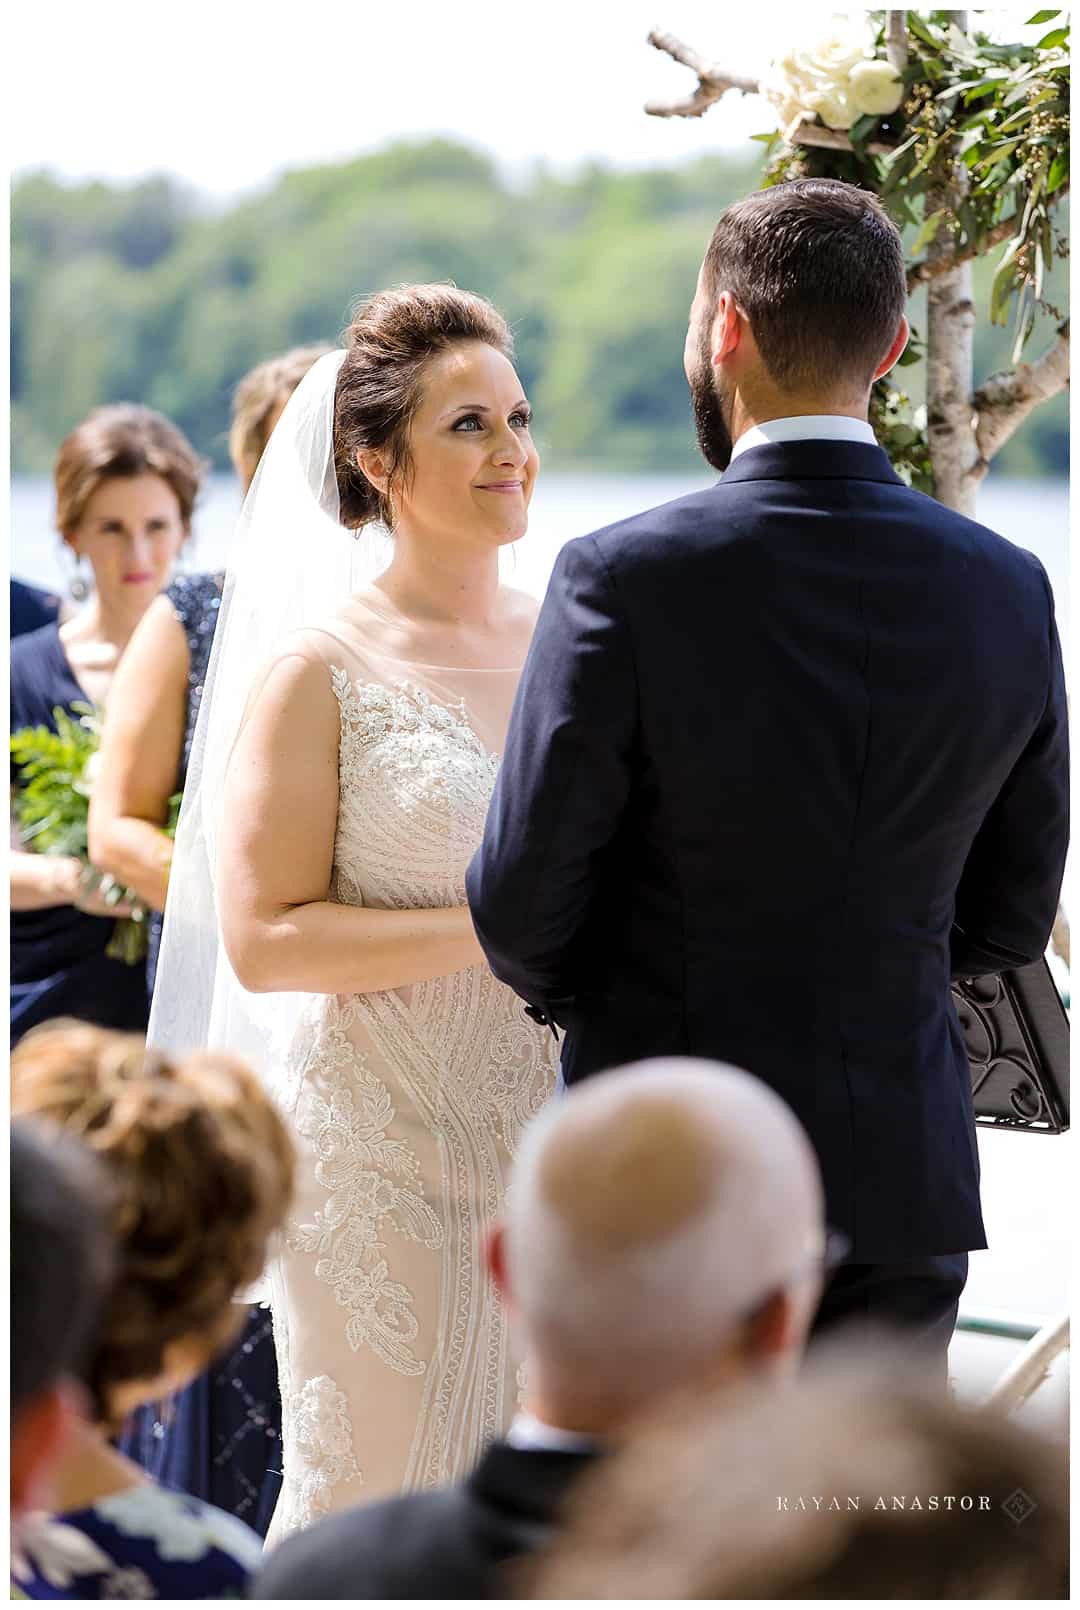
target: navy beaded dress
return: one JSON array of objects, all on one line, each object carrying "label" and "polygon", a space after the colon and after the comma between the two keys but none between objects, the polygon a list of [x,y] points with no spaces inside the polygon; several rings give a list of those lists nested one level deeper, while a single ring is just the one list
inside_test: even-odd
[{"label": "navy beaded dress", "polygon": [[[36,910],[10,912],[10,1026],[12,1047],[33,1026],[57,1017],[73,1017],[109,1028],[146,1032],[148,1000],[143,970],[105,954],[115,928],[114,918],[87,915],[70,904]],[[55,707],[73,714],[74,705],[91,703],[76,678],[65,651],[55,620],[19,636],[12,644],[10,667],[10,729],[43,726],[56,731]],[[12,763],[12,782],[17,781],[18,768]]]},{"label": "navy beaded dress", "polygon": [[[144,1406],[134,1414],[118,1443],[162,1485],[185,1491],[241,1518],[265,1537],[281,1484],[280,1415],[277,1369],[269,1310],[252,1306],[237,1341],[198,1378],[168,1402]],[[186,636],[190,661],[187,715],[176,792],[183,788],[224,582],[223,574],[180,577],[166,591]],[[154,986],[161,935],[161,915],[155,914],[150,924],[148,970],[150,990]]]}]

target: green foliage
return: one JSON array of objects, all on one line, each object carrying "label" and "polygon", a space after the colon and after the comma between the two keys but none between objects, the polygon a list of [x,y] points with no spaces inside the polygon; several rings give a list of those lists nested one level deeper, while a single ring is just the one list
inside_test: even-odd
[{"label": "green foliage", "polygon": [[88,859],[87,825],[89,790],[83,778],[88,762],[99,746],[99,725],[92,707],[79,705],[79,720],[74,720],[61,706],[54,709],[55,732],[44,726],[18,729],[10,737],[10,752],[21,773],[13,804],[22,842],[35,851]]},{"label": "green foliage", "polygon": [[[700,469],[681,358],[686,322],[701,257],[720,210],[761,183],[762,147],[706,155],[683,166],[616,173],[594,162],[567,177],[538,166],[514,185],[481,153],[447,140],[397,144],[351,161],[297,170],[232,206],[210,210],[162,179],[131,187],[64,184],[43,173],[17,179],[12,200],[12,453],[17,471],[50,469],[60,439],[93,405],[124,399],[142,401],[175,418],[199,450],[224,466],[232,389],[251,365],[296,343],[337,339],[357,298],[377,287],[410,279],[451,279],[492,297],[513,324],[520,372],[536,410],[536,435],[547,466],[684,472]],[[1020,452],[1028,470],[1064,467],[1063,429],[1045,430],[1050,405],[1006,446],[1003,461]],[[991,365],[1005,361],[996,346],[984,355]],[[917,370],[904,374],[915,396]],[[1054,295],[1055,263],[1045,293]]]},{"label": "green foliage", "polygon": [[[849,131],[852,151],[787,145],[777,132],[756,137],[767,145],[766,185],[801,176],[835,177],[876,191],[904,233],[909,257],[918,262],[931,243],[946,243],[951,251],[979,259],[1011,224],[982,299],[992,324],[1007,325],[1010,306],[1015,312],[1009,352],[987,368],[1017,363],[1033,332],[1065,317],[1053,297],[1064,296],[1065,276],[1058,272],[1067,253],[1067,233],[1054,225],[1069,186],[1069,28],[1067,20],[1030,45],[993,42],[983,31],[963,32],[949,11],[907,12],[906,96],[897,112],[881,117],[861,117]],[[898,471],[912,484],[931,490],[924,411],[888,376],[873,391],[871,418]],[[1059,396],[1038,424],[1053,459],[1067,451],[1067,403]],[[873,12],[877,55],[885,55],[885,12]],[[1060,11],[1040,11],[1027,20],[1038,26],[1068,16]],[[1002,457],[1014,463],[1026,456],[1027,438]]]},{"label": "green foliage", "polygon": [[[44,726],[21,728],[10,734],[10,752],[20,772],[13,799],[13,811],[22,841],[33,852],[77,858],[84,863],[83,891],[98,893],[113,907],[124,901],[135,904],[131,917],[118,920],[106,953],[131,965],[139,964],[146,956],[146,909],[120,883],[93,868],[88,855],[88,815],[91,792],[90,763],[100,747],[100,712],[82,703],[73,705],[78,717],[74,720],[61,706],[54,709],[55,732]],[[181,797],[178,793],[170,801],[167,834],[174,835]]]},{"label": "green foliage", "polygon": [[[916,259],[932,241],[946,239],[953,250],[979,256],[989,248],[994,231],[1011,220],[1015,227],[1000,256],[991,295],[990,317],[1004,323],[1009,305],[1016,302],[1016,358],[1033,327],[1036,307],[1062,316],[1045,298],[1046,276],[1068,247],[1053,227],[1053,214],[1069,185],[1069,27],[1067,21],[1031,45],[994,43],[981,31],[962,32],[950,11],[906,12],[908,63],[903,78],[907,93],[899,111],[880,118],[861,117],[849,132],[853,152],[789,147],[773,134],[767,183],[807,172],[854,181],[879,194],[900,226],[909,229],[909,252]],[[885,12],[874,12],[877,55],[884,55]],[[948,193],[959,170],[966,179],[959,199]],[[1067,15],[1051,11],[1036,13],[1029,22],[1042,23]],[[871,143],[889,148],[870,152]]]},{"label": "green foliage", "polygon": [[869,419],[880,444],[888,454],[894,468],[908,485],[933,496],[933,474],[926,433],[926,405],[915,405],[907,392],[894,386],[877,385],[872,391]]}]

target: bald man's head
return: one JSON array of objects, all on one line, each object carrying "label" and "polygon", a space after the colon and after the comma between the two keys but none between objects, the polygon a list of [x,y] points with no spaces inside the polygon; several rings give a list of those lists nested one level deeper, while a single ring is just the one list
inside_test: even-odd
[{"label": "bald man's head", "polygon": [[571,1371],[641,1382],[703,1361],[736,1337],[744,1321],[779,1290],[806,1276],[823,1244],[823,1199],[816,1162],[804,1132],[786,1105],[761,1082],[731,1067],[689,1059],[663,1059],[594,1078],[551,1104],[529,1129],[517,1161],[507,1204],[504,1258],[507,1282],[530,1355]]}]

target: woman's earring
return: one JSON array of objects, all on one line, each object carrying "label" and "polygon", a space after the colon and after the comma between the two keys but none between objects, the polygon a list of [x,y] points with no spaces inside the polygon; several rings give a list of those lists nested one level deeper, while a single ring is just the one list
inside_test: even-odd
[{"label": "woman's earring", "polygon": [[73,602],[82,604],[88,597],[91,590],[90,582],[82,572],[82,560],[76,557],[74,571],[69,586],[69,594]]}]

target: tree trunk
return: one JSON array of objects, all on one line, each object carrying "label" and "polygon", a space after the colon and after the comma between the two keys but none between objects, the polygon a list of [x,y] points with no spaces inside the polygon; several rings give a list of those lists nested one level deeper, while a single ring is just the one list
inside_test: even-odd
[{"label": "tree trunk", "polygon": [[[927,352],[927,424],[935,497],[942,503],[972,518],[975,513],[977,488],[976,471],[979,456],[973,403],[975,315],[971,261],[930,279],[928,287]],[[952,210],[966,189],[966,171],[956,162],[947,185],[926,195],[927,217],[944,206]],[[926,252],[930,263],[950,254],[953,244],[948,230],[942,226]],[[952,18],[958,28],[967,31],[967,12],[954,12]]]},{"label": "tree trunk", "polygon": [[972,518],[975,514],[977,486],[975,471],[978,459],[972,393],[973,374],[974,312],[971,263],[966,263],[932,280],[928,288],[927,355],[927,408],[928,436],[936,500]]}]

